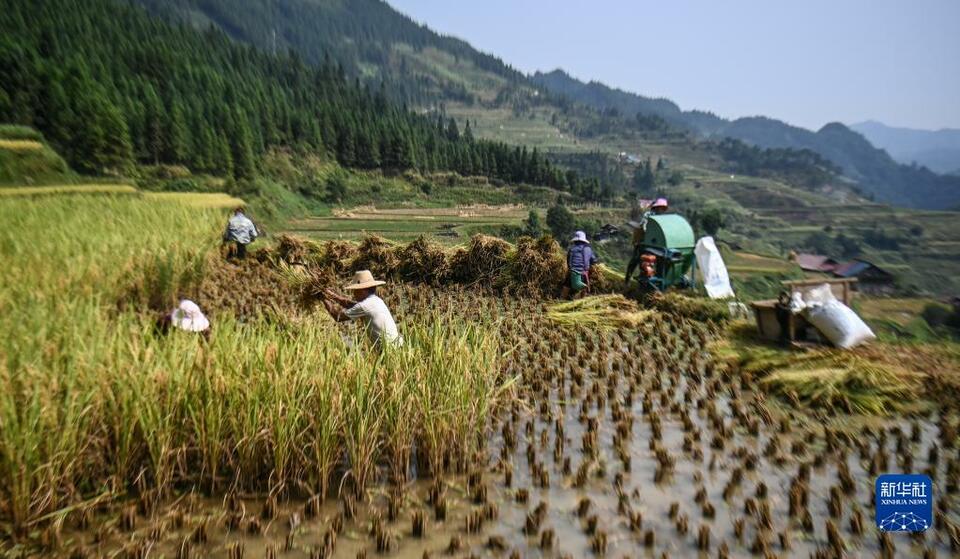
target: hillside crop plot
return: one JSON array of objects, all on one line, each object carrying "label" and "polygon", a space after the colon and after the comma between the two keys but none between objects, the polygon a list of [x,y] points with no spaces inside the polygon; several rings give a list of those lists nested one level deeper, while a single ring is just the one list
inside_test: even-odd
[{"label": "hillside crop plot", "polygon": [[22,197],[52,195],[79,194],[135,194],[139,191],[134,187],[126,184],[77,184],[42,186],[30,186],[0,187],[0,197]]},{"label": "hillside crop plot", "polygon": [[[284,239],[238,263],[223,263],[214,253],[226,212],[144,197],[81,197],[0,199],[0,217],[11,226],[0,231],[0,349],[4,356],[0,378],[0,551],[38,556],[295,557],[443,556],[576,557],[746,557],[939,556],[960,552],[956,499],[960,481],[955,398],[939,397],[960,385],[941,361],[905,372],[895,351],[880,345],[872,350],[893,356],[881,375],[846,368],[847,380],[825,399],[818,392],[818,368],[854,363],[827,351],[799,355],[739,338],[729,344],[722,316],[697,312],[707,304],[677,295],[650,310],[609,295],[558,308],[548,297],[563,276],[562,253],[553,241],[474,238],[463,249],[440,249],[423,239],[406,245]],[[353,329],[336,326],[314,306],[316,289],[340,283],[361,265],[393,280],[381,290],[408,341],[400,351],[366,352]],[[922,537],[878,533],[873,526],[871,489],[878,472],[928,472],[938,489],[936,524]],[[214,321],[210,339],[154,332],[152,310],[167,308],[179,293],[194,297]],[[872,382],[891,382],[879,394],[911,405],[870,406],[871,415],[850,414],[833,405],[850,395],[869,396]],[[616,316],[614,326],[596,327],[597,316]]]},{"label": "hillside crop plot", "polygon": [[375,234],[394,240],[411,240],[421,235],[428,235],[447,244],[463,243],[474,233],[483,231],[491,232],[505,225],[518,225],[527,215],[529,210],[519,206],[465,206],[458,208],[380,209],[369,207],[364,207],[335,212],[333,216],[311,218],[293,221],[287,228],[290,232],[318,239],[337,239],[356,240],[368,234]]}]

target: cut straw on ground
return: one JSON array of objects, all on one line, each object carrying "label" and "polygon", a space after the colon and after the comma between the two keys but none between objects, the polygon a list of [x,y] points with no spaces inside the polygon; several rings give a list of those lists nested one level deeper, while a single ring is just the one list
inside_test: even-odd
[{"label": "cut straw on ground", "polygon": [[547,319],[564,326],[584,326],[593,328],[610,329],[637,326],[649,320],[654,312],[647,310],[641,310],[636,302],[627,299],[619,294],[589,296],[576,300],[547,306]]}]

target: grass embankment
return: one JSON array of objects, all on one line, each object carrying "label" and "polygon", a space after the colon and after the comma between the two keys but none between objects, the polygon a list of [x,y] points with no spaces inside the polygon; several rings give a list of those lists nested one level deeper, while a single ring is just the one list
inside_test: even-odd
[{"label": "grass embankment", "polygon": [[219,314],[209,341],[176,332],[164,337],[154,331],[153,317],[143,311],[172,306],[178,292],[190,292],[203,277],[206,263],[219,240],[225,212],[139,196],[0,199],[0,258],[0,429],[0,530],[18,538],[76,508],[133,490],[150,499],[181,490],[325,491],[335,466],[345,464],[346,487],[361,491],[380,462],[403,474],[414,447],[429,471],[440,474],[444,463],[456,464],[473,451],[498,385],[498,343],[483,327],[437,321],[404,325],[405,348],[377,357],[344,341],[329,321],[306,315],[303,320],[275,324],[261,318],[241,322]]},{"label": "grass embankment", "polygon": [[0,124],[0,185],[24,184],[28,186],[72,182],[75,177],[64,160],[52,149],[44,143],[43,138],[37,131],[27,127]]}]

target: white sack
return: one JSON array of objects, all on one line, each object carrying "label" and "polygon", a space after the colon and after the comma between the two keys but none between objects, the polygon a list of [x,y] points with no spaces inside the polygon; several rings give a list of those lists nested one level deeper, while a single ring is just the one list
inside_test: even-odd
[{"label": "white sack", "polygon": [[699,239],[694,250],[697,262],[708,296],[712,299],[721,299],[735,297],[730,282],[728,272],[721,255],[712,237],[707,236]]},{"label": "white sack", "polygon": [[803,302],[808,306],[820,304],[826,304],[837,300],[829,284],[824,283],[806,290],[803,294]]},{"label": "white sack", "polygon": [[875,335],[866,323],[851,309],[840,301],[833,300],[823,304],[816,304],[808,307],[806,311],[806,319],[835,346],[844,349],[850,348],[870,340],[875,339]]}]

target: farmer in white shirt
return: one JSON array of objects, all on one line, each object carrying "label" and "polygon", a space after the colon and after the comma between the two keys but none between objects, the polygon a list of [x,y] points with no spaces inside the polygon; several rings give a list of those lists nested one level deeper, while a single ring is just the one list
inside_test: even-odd
[{"label": "farmer in white shirt", "polygon": [[326,309],[335,320],[339,322],[350,320],[360,320],[364,321],[369,338],[374,344],[378,344],[382,341],[398,347],[404,343],[391,313],[383,300],[376,295],[376,287],[386,283],[375,279],[369,270],[363,270],[355,273],[352,282],[344,288],[353,292],[353,299],[345,297],[329,289],[324,291],[325,297],[322,301]]},{"label": "farmer in white shirt", "polygon": [[243,208],[236,208],[234,213],[230,218],[223,236],[224,242],[231,242],[235,243],[235,253],[238,259],[245,259],[247,245],[253,242],[260,235],[254,223],[244,214]]}]

